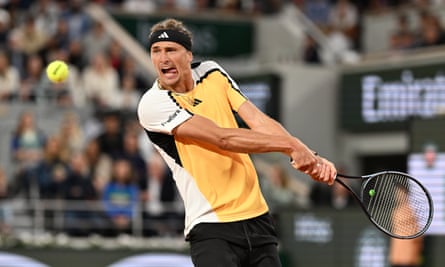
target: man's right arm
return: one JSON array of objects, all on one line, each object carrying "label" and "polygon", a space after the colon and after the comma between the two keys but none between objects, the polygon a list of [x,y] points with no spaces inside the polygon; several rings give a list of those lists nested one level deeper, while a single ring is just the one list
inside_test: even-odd
[{"label": "man's right arm", "polygon": [[298,166],[294,163],[296,168],[311,176],[315,180],[331,184],[335,176],[335,170],[333,164],[322,158],[313,155],[304,144],[294,137],[289,134],[285,135],[269,134],[249,129],[239,128],[221,128],[209,119],[198,115],[194,115],[185,122],[173,129],[173,133],[179,141],[182,138],[188,138],[200,142],[206,143],[224,150],[241,153],[256,153],[279,152],[286,154],[291,158],[295,157],[298,158]]},{"label": "man's right arm", "polygon": [[277,138],[277,136],[272,135],[259,132],[255,132],[251,130],[242,128],[222,128],[218,126],[212,121],[200,115],[193,115],[190,119],[178,126],[173,130],[173,134],[178,138],[187,138],[195,140],[197,142],[203,142],[220,148],[224,150],[241,153],[254,153],[281,152],[287,154],[291,153],[290,145],[292,142],[292,138]]}]

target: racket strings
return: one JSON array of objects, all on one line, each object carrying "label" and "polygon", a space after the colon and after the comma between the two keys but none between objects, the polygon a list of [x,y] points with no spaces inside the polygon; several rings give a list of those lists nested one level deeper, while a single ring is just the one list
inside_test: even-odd
[{"label": "racket strings", "polygon": [[403,175],[390,173],[388,174],[384,173],[372,178],[369,181],[365,186],[364,192],[369,192],[367,191],[372,190],[376,193],[371,195],[363,194],[363,200],[371,217],[377,224],[388,232],[396,236],[405,237],[414,236],[423,231],[428,225],[430,218],[430,206],[426,204],[429,200],[421,186],[408,177]]},{"label": "racket strings", "polygon": [[388,199],[389,196],[393,194],[393,188],[389,187],[387,183],[388,183],[388,179],[375,179],[375,184],[373,185],[374,189],[372,190],[379,192],[379,196],[371,199],[369,203],[368,210],[375,221],[379,223],[379,225],[386,229],[390,229],[392,224],[391,216],[387,216],[384,212],[379,212],[382,210],[393,210],[393,203],[383,200]]}]

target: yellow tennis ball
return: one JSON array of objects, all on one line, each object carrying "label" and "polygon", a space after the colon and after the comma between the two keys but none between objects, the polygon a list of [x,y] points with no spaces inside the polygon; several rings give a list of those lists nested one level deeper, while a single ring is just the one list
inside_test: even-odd
[{"label": "yellow tennis ball", "polygon": [[54,61],[53,61],[49,64],[48,65],[46,69],[46,73],[49,80],[55,83],[59,83],[65,81],[68,76],[69,72],[68,65],[64,62],[60,60],[56,60]]}]

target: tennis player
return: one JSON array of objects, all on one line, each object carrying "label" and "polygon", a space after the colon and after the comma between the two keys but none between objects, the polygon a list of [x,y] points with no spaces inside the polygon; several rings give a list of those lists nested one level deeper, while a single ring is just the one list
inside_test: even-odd
[{"label": "tennis player", "polygon": [[[278,255],[275,228],[266,203],[260,190],[257,174],[248,153],[282,152],[289,157],[294,168],[307,174],[317,181],[332,184],[337,171],[332,163],[316,154],[297,138],[292,136],[276,121],[267,116],[251,103],[241,92],[236,83],[221,66],[212,61],[197,62],[193,63],[192,44],[192,35],[182,22],[174,19],[166,19],[154,25],[149,36],[149,45],[150,57],[158,76],[151,89],[146,92],[141,99],[138,108],[138,117],[154,146],[160,153],[173,173],[178,189],[185,205],[185,238],[190,242],[191,256],[194,264],[199,267],[262,266],[272,267],[281,265]],[[233,112],[237,112],[250,129],[238,128]]]}]

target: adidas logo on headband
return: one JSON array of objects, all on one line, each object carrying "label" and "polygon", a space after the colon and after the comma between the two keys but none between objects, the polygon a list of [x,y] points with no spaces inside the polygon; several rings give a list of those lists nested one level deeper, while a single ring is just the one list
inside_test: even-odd
[{"label": "adidas logo on headband", "polygon": [[150,34],[148,42],[148,48],[151,49],[151,47],[154,43],[158,42],[167,41],[175,42],[181,45],[187,49],[187,50],[191,51],[192,47],[192,42],[190,36],[178,30],[174,29],[163,29],[161,30],[155,31]]},{"label": "adidas logo on headband", "polygon": [[158,39],[162,39],[169,38],[168,34],[165,32],[164,32],[158,36]]}]

